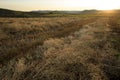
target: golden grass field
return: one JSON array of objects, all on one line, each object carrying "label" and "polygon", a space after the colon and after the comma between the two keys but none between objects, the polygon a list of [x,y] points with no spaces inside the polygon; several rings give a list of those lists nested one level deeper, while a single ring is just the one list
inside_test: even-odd
[{"label": "golden grass field", "polygon": [[0,18],[0,80],[119,80],[120,78],[120,20],[119,16],[88,17],[80,17],[74,16],[72,17],[65,17],[43,18]]}]

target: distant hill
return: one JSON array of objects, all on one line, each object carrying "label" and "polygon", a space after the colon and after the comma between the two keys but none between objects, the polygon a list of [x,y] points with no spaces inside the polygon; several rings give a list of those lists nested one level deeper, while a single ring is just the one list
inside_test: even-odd
[{"label": "distant hill", "polygon": [[84,14],[88,13],[86,14],[95,13],[100,13],[102,11],[94,10],[85,10],[80,13]]},{"label": "distant hill", "polygon": [[52,13],[65,14],[85,14],[96,13],[100,13],[102,11],[96,10],[89,10],[77,11],[53,11],[47,10],[43,11],[45,10],[41,11],[43,10],[39,10],[37,11],[33,11],[31,12],[40,13],[51,13],[52,15]]},{"label": "distant hill", "polygon": [[43,16],[43,14],[31,12],[27,12],[17,11],[5,9],[1,9],[0,7],[0,17],[38,17]]},{"label": "distant hill", "polygon": [[[120,13],[120,10],[119,10],[109,11],[111,10],[105,11],[94,10],[90,10],[76,11],[57,11],[43,10],[33,11],[27,12],[17,11],[6,9],[4,9],[0,8],[0,17],[50,17],[59,16],[63,16],[60,14],[91,14],[104,13]],[[58,15],[55,15],[56,14]]]},{"label": "distant hill", "polygon": [[38,11],[33,11],[31,12],[40,13],[51,13],[52,14],[56,13],[59,14],[57,13],[62,14],[77,14],[83,12],[81,11],[59,11],[55,10],[57,11],[45,10],[36,10]]}]

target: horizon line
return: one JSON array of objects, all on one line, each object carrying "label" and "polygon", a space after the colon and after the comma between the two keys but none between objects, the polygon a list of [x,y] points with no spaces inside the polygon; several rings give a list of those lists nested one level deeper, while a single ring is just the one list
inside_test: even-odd
[{"label": "horizon line", "polygon": [[116,10],[120,10],[120,9],[114,9],[108,10],[104,10],[92,9],[88,9],[76,10],[58,10],[60,9],[56,10],[54,10],[50,9],[52,10],[48,9],[40,9],[28,10],[19,10],[7,8],[1,8],[0,6],[0,9],[4,9],[8,10],[17,11],[29,12],[36,11],[81,11],[90,10],[103,11],[109,11]]}]

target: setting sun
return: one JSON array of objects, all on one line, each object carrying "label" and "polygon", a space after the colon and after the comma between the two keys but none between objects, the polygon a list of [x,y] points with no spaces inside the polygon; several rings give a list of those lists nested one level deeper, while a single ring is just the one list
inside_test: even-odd
[{"label": "setting sun", "polygon": [[90,9],[105,10],[119,9],[120,7],[119,2],[120,4],[120,0],[23,0],[25,1],[19,0],[12,0],[14,1],[8,0],[0,0],[0,6],[1,8],[5,8],[17,10],[26,10],[24,11],[29,10],[27,11],[32,10],[81,10]]},{"label": "setting sun", "polygon": [[99,0],[97,3],[93,3],[94,6],[95,4],[94,8],[100,10],[107,10],[118,9],[119,7],[119,5],[120,1],[118,0],[113,0],[115,1],[111,0],[113,1],[109,0],[103,0],[99,2]]},{"label": "setting sun", "polygon": [[104,10],[109,10],[116,9],[120,8],[120,4],[119,6],[120,1],[118,0],[113,0],[115,1],[111,0],[98,0],[100,1],[96,0],[88,0],[80,1],[78,0],[74,1],[76,0],[72,0],[70,1],[66,0],[65,2],[64,0],[64,7],[74,8],[75,9],[80,8],[87,9],[91,9]]}]

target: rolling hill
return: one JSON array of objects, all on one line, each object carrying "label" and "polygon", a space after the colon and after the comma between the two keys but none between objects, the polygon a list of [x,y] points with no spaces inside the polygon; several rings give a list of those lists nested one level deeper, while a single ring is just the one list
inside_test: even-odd
[{"label": "rolling hill", "polygon": [[102,14],[107,13],[120,13],[120,10],[116,10],[112,11],[108,10],[107,11],[95,10],[90,10],[76,11],[55,11],[47,10],[43,10],[33,11],[35,10],[27,12],[17,11],[13,10],[5,9],[0,8],[0,17],[54,17],[58,16],[56,17],[61,16],[66,16],[64,15],[68,16],[68,14],[72,15],[70,14],[74,15],[79,14],[99,14],[104,13]]},{"label": "rolling hill", "polygon": [[17,11],[6,9],[4,9],[0,8],[0,17],[36,17],[43,16],[43,14],[31,12],[27,12]]}]

